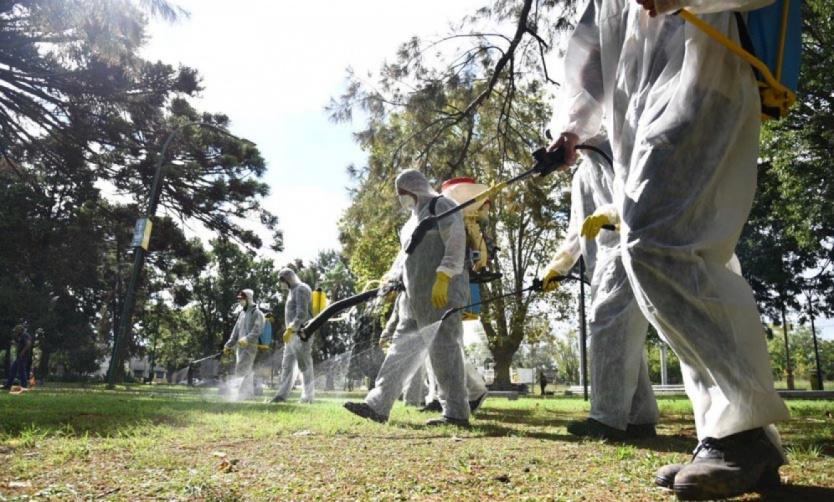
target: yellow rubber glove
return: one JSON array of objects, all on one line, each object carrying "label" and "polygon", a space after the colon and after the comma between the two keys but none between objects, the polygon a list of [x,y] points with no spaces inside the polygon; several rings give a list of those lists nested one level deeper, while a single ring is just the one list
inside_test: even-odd
[{"label": "yellow rubber glove", "polygon": [[292,335],[296,332],[295,328],[290,327],[285,330],[285,331],[283,335],[283,340],[285,344],[289,344]]},{"label": "yellow rubber glove", "polygon": [[444,308],[448,302],[448,296],[447,296],[450,277],[443,272],[437,271],[436,279],[432,288],[432,303],[435,308]]},{"label": "yellow rubber glove", "polygon": [[583,223],[580,235],[588,239],[595,239],[604,225],[610,224],[608,216],[604,214],[596,214],[587,217]]},{"label": "yellow rubber glove", "polygon": [[542,286],[543,291],[548,292],[553,291],[559,287],[560,281],[558,280],[563,274],[556,270],[552,268],[548,268],[542,281],[543,285]]},{"label": "yellow rubber glove", "polygon": [[242,347],[247,347],[248,345],[248,343],[245,338],[242,338],[238,340],[238,345]]}]

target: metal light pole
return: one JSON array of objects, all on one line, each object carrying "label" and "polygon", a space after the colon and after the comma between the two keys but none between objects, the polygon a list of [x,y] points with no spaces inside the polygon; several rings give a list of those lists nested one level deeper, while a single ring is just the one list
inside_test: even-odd
[{"label": "metal light pole", "polygon": [[141,277],[151,233],[152,223],[150,218],[154,217],[158,203],[163,164],[165,160],[168,147],[175,135],[183,129],[190,126],[204,126],[233,137],[230,133],[215,125],[208,123],[196,121],[182,123],[168,135],[158,159],[147,206],[144,216],[138,219],[135,226],[132,244],[134,248],[134,265],[124,304],[119,328],[116,335],[108,373],[107,389],[113,389],[115,385],[115,376],[118,362],[121,358],[122,346],[132,323],[132,319],[135,303],[135,291]]},{"label": "metal light pole", "polygon": [[585,266],[584,257],[580,256],[579,260],[580,294],[580,365],[581,377],[583,388],[583,397],[586,402],[588,399],[588,371],[587,350],[586,346],[587,342],[586,314],[585,309]]}]

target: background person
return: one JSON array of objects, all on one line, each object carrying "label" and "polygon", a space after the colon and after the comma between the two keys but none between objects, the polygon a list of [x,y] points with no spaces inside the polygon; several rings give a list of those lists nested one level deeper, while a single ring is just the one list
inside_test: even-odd
[{"label": "background person", "polygon": [[285,323],[286,329],[283,335],[283,340],[285,344],[282,362],[281,380],[277,391],[271,402],[277,403],[286,401],[297,377],[297,371],[301,370],[302,382],[301,403],[312,403],[314,398],[315,385],[312,352],[313,337],[303,342],[296,332],[309,319],[312,308],[312,289],[300,280],[294,271],[288,268],[283,268],[279,273],[279,279],[288,290],[288,294],[285,306]]},{"label": "background person", "polygon": [[[572,180],[570,224],[564,241],[545,270],[544,287],[547,292],[559,286],[552,278],[566,275],[580,257],[584,257],[587,275],[591,278],[591,305],[589,309],[591,395],[591,407],[588,419],[567,423],[567,429],[572,435],[615,440],[655,437],[659,412],[649,376],[645,352],[645,341],[649,323],[642,313],[630,286],[622,261],[619,236],[616,231],[600,230],[603,224],[619,226],[619,218],[613,205],[614,170],[606,159],[596,152],[583,149],[586,159],[575,171]],[[612,153],[606,135],[602,133],[584,143],[598,148],[610,157]],[[591,223],[595,224],[593,235],[587,235]]]},{"label": "background person", "polygon": [[10,372],[6,381],[2,389],[9,390],[11,389],[15,379],[19,380],[19,384],[22,389],[28,389],[29,385],[29,380],[27,372],[28,358],[32,345],[32,339],[26,328],[22,323],[13,327],[13,338],[17,345],[16,356],[14,361],[11,366]]},{"label": "background person", "polygon": [[235,383],[237,387],[237,399],[244,400],[253,396],[254,392],[253,366],[257,353],[260,336],[263,330],[264,316],[254,301],[254,294],[252,289],[244,289],[238,293],[237,298],[242,310],[239,314],[237,321],[228,340],[225,345],[225,350],[236,348]]}]

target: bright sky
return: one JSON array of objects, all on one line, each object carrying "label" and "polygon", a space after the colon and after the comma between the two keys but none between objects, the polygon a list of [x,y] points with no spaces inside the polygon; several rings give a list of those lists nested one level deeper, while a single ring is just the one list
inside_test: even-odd
[{"label": "bright sky", "polygon": [[361,123],[335,125],[328,120],[323,107],[342,92],[347,68],[351,66],[361,75],[377,70],[385,59],[392,60],[398,45],[415,35],[424,38],[447,32],[448,22],[455,22],[488,2],[484,0],[320,0],[313,2],[257,0],[172,0],[190,12],[191,17],[172,25],[153,20],[143,57],[175,65],[182,64],[198,69],[203,78],[204,93],[194,105],[201,111],[226,113],[231,119],[230,132],[256,142],[269,167],[264,181],[270,185],[272,193],[264,205],[279,217],[285,240],[285,252],[275,258],[279,266],[301,257],[306,263],[324,249],[338,248],[337,220],[349,203],[346,188],[350,183],[345,168],[352,163],[363,166],[366,157],[352,140],[352,132],[361,128]]}]

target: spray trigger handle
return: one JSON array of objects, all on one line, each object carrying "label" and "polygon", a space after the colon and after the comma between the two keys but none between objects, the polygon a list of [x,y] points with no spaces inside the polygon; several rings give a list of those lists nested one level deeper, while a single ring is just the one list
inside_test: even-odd
[{"label": "spray trigger handle", "polygon": [[534,151],[532,155],[536,161],[536,165],[532,169],[541,176],[545,176],[557,170],[565,165],[565,155],[564,148],[561,147],[553,151],[549,151],[544,146]]},{"label": "spray trigger handle", "polygon": [[530,291],[536,291],[538,292],[543,290],[543,282],[542,280],[538,278],[534,278],[530,287],[529,288]]}]

